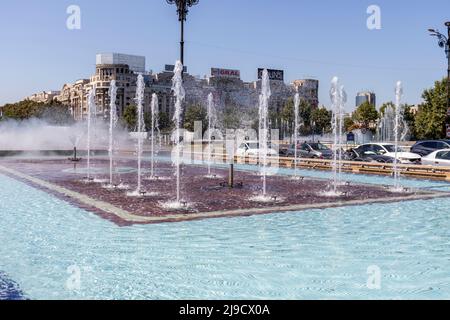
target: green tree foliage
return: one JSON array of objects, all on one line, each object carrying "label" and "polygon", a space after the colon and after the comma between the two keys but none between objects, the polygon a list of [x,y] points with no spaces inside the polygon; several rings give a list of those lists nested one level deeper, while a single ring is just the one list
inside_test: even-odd
[{"label": "green tree foliage", "polygon": [[184,129],[185,129],[191,132],[194,132],[194,126],[196,121],[201,121],[202,123],[202,134],[207,130],[208,126],[207,112],[206,111],[201,105],[190,105],[186,110],[184,122]]},{"label": "green tree foliage", "polygon": [[355,128],[355,123],[351,117],[345,117],[344,120],[344,128],[345,132],[350,132],[354,130]]},{"label": "green tree foliage", "polygon": [[137,107],[134,105],[130,105],[125,108],[122,119],[126,127],[129,131],[133,131],[136,129],[137,123]]},{"label": "green tree foliage", "polygon": [[415,119],[414,132],[417,139],[440,139],[445,137],[445,125],[447,113],[447,105],[446,78],[441,81],[435,82],[435,86],[433,88],[425,90],[422,96],[424,103],[419,106],[419,111]]},{"label": "green tree foliage", "polygon": [[72,123],[74,121],[68,107],[59,104],[55,102],[43,103],[36,102],[29,100],[25,100],[12,104],[7,104],[3,106],[3,115],[4,119],[25,120],[35,118],[43,120],[52,125],[64,125]]},{"label": "green tree foliage", "polygon": [[293,98],[289,98],[286,102],[282,110],[281,111],[280,117],[290,128],[293,127],[295,119],[294,108],[294,102]]},{"label": "green tree foliage", "polygon": [[169,114],[165,112],[160,112],[159,115],[159,120],[160,130],[164,132],[170,131],[173,127],[173,123],[170,118]]},{"label": "green tree foliage", "polygon": [[327,110],[327,109],[323,107],[313,110],[311,114],[311,121],[316,124],[313,127],[314,132],[317,134],[327,133],[331,131],[331,126],[332,112]]},{"label": "green tree foliage", "polygon": [[[222,121],[223,129],[239,129],[241,125],[242,121],[242,114],[236,106],[232,105],[226,105],[221,115]],[[257,122],[256,124],[256,128],[258,126]]]},{"label": "green tree foliage", "polygon": [[374,128],[375,124],[378,119],[378,113],[375,106],[368,102],[364,102],[366,103],[361,104],[354,113],[353,116],[353,120],[359,124],[361,128],[372,129]]}]

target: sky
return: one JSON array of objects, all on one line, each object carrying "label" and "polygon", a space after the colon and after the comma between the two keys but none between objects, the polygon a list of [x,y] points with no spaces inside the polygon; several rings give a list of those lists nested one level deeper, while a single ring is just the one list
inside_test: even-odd
[{"label": "sky", "polygon": [[[395,83],[400,80],[404,83],[404,101],[411,104],[420,103],[423,90],[430,87],[445,76],[447,66],[444,51],[437,46],[437,41],[428,35],[427,29],[431,27],[445,31],[444,21],[450,20],[450,0],[411,1],[407,0],[348,0],[344,1],[326,0],[200,0],[199,4],[191,9],[186,27],[186,45],[185,62],[191,74],[203,76],[209,74],[211,67],[240,69],[243,81],[254,81],[259,67],[285,70],[285,82],[303,78],[314,78],[320,80],[319,103],[329,107],[329,90],[332,77],[338,76],[345,87],[349,97],[347,111],[354,109],[356,92],[363,90],[373,90],[377,95],[377,104],[393,100]],[[165,64],[173,64],[179,57],[179,26],[174,6],[168,5],[165,0],[0,0],[0,58],[1,64],[0,87],[0,105],[20,100],[29,95],[44,90],[60,90],[63,84],[90,77],[95,71],[95,53],[118,52],[147,56],[147,68],[157,72],[162,70]],[[69,30],[66,26],[69,5],[78,5],[81,10],[81,30]],[[377,4],[381,10],[381,30],[367,29],[367,7]]]}]

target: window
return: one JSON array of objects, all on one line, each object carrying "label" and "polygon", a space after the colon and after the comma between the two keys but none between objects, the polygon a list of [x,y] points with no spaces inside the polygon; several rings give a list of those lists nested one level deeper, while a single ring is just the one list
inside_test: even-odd
[{"label": "window", "polygon": [[378,145],[373,145],[372,144],[370,152],[371,151],[372,151],[378,155],[381,155],[386,153],[386,152],[383,147],[382,147]]},{"label": "window", "polygon": [[436,148],[439,149],[444,149],[448,148],[448,145],[446,143],[442,142],[436,142],[436,146],[437,144]]},{"label": "window", "polygon": [[310,151],[309,145],[305,143],[305,144],[302,145],[300,149],[306,151]]},{"label": "window", "polygon": [[320,143],[312,143],[314,144],[310,144],[310,145],[313,150],[320,151],[326,151],[330,149],[324,145]]},{"label": "window", "polygon": [[430,141],[422,143],[422,145],[424,148],[437,149],[437,143],[435,142]]},{"label": "window", "polygon": [[436,158],[436,159],[445,160],[450,160],[450,151],[445,151],[437,153]]}]

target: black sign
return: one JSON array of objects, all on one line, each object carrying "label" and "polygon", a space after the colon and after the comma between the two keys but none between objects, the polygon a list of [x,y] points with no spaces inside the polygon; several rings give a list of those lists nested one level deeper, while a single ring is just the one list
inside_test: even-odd
[{"label": "black sign", "polygon": [[351,132],[347,134],[347,142],[355,142],[355,136],[353,132]]},{"label": "black sign", "polygon": [[[174,72],[175,66],[176,65],[167,65],[166,63],[165,67],[165,71],[168,72]],[[187,68],[185,65],[183,69],[185,70],[182,72],[187,73]]]},{"label": "black sign", "polygon": [[[271,80],[284,81],[284,71],[282,70],[277,70],[267,69],[269,75],[269,79]],[[259,68],[258,71],[258,79],[262,80],[262,75],[264,70],[263,68]]]}]

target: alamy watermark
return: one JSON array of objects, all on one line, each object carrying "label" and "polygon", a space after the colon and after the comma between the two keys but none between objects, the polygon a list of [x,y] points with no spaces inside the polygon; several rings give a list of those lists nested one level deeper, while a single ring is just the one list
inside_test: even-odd
[{"label": "alamy watermark", "polygon": [[72,265],[68,267],[66,271],[69,276],[68,277],[65,284],[66,289],[70,291],[80,291],[82,288],[82,278],[88,273],[92,272],[92,268],[90,267],[81,267],[77,265]]},{"label": "alamy watermark", "polygon": [[81,10],[80,6],[76,5],[71,5],[67,8],[66,12],[69,16],[67,17],[66,24],[67,29],[72,30],[80,30],[81,28]]},{"label": "alamy watermark", "polygon": [[380,290],[381,288],[381,268],[375,265],[372,265],[367,268],[368,279],[366,284],[368,289],[371,290]]},{"label": "alamy watermark", "polygon": [[382,28],[381,14],[381,10],[380,6],[376,5],[370,5],[367,9],[367,14],[369,14],[369,16],[367,19],[367,28],[370,30],[381,30]]}]

